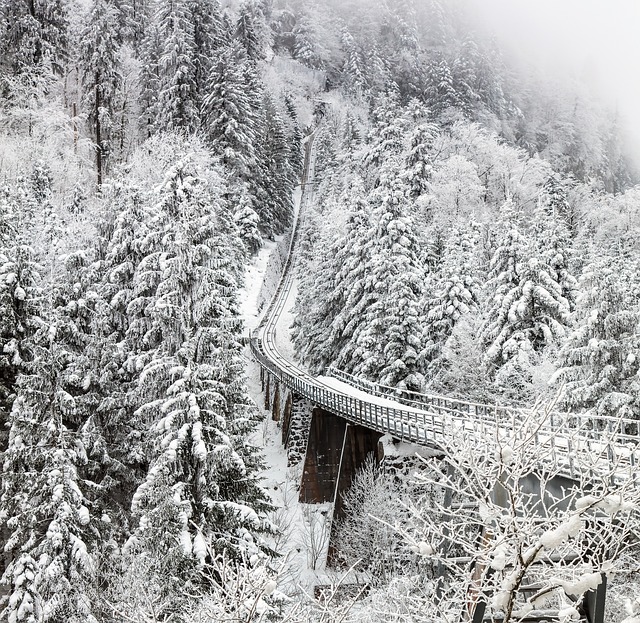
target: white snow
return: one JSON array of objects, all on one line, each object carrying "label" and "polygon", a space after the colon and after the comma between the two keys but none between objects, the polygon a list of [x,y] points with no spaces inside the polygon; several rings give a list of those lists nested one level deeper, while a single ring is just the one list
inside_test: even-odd
[{"label": "white snow", "polygon": [[597,572],[592,573],[586,573],[571,581],[558,581],[558,583],[563,589],[566,594],[572,596],[579,596],[587,592],[596,588],[602,582],[602,575]]},{"label": "white snow", "polygon": [[245,330],[245,334],[248,336],[252,330],[256,328],[259,322],[258,299],[271,253],[277,247],[277,242],[273,241],[265,241],[263,246],[254,259],[247,267],[244,278],[244,285],[239,294],[239,311]]},{"label": "white snow", "polygon": [[558,613],[558,619],[562,622],[577,621],[580,619],[580,615],[576,608],[572,606],[570,606],[560,610]]},{"label": "white snow", "polygon": [[583,522],[580,515],[578,514],[572,516],[557,527],[543,533],[540,539],[540,543],[547,549],[557,548],[570,538],[576,536],[579,532],[582,526]]},{"label": "white snow", "polygon": [[[390,409],[401,410],[410,413],[415,413],[424,416],[428,411],[411,407],[395,401],[389,398],[380,396],[375,396],[335,378],[328,376],[319,376],[315,378],[319,383],[340,393],[373,404]],[[437,418],[436,422],[439,423],[441,420]]]}]

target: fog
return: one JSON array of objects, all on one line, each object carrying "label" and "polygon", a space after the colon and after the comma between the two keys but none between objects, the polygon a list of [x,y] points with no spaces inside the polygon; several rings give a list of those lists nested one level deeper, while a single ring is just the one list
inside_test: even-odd
[{"label": "fog", "polygon": [[545,71],[578,76],[589,83],[597,94],[618,111],[629,131],[629,147],[640,157],[640,51],[640,0],[468,0],[480,23],[493,31],[518,57],[531,61]]}]

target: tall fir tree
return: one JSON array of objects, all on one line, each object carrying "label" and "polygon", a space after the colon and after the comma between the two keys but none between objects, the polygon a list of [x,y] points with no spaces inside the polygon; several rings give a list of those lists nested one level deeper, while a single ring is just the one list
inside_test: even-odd
[{"label": "tall fir tree", "polygon": [[113,0],[93,0],[87,25],[81,35],[80,45],[83,62],[83,71],[84,103],[88,112],[87,117],[92,129],[96,146],[96,161],[97,183],[101,187],[107,158],[111,150],[110,140],[113,130],[114,120],[122,83],[120,51],[124,39],[122,30],[124,17],[117,2]]},{"label": "tall fir tree", "polygon": [[13,73],[20,73],[47,63],[55,73],[61,74],[69,54],[69,4],[64,0],[31,0],[27,3],[23,0],[4,0],[0,5],[0,50],[2,57],[0,64],[5,66],[7,70]]},{"label": "tall fir tree", "polygon": [[375,285],[374,301],[366,310],[361,324],[353,334],[358,347],[353,355],[360,361],[355,371],[371,380],[391,386],[406,387],[416,390],[422,387],[422,376],[419,371],[418,356],[421,349],[421,333],[419,323],[419,307],[423,278],[418,259],[419,242],[411,219],[406,211],[408,189],[398,176],[391,173],[382,177],[380,186],[373,191],[370,198],[373,204],[367,270]]},{"label": "tall fir tree", "polygon": [[615,258],[606,257],[586,267],[580,280],[576,328],[569,335],[560,352],[560,367],[550,382],[561,389],[561,398],[565,406],[577,410],[587,409],[599,415],[640,419],[640,387],[637,374],[640,367],[640,342],[637,331],[640,319],[639,302],[635,293],[637,280],[633,270],[638,268],[626,258]]},{"label": "tall fir tree", "polygon": [[188,3],[171,0],[159,0],[155,17],[159,32],[162,48],[158,61],[158,100],[156,124],[160,129],[193,133],[200,125],[200,115],[198,97],[197,72],[193,16]]}]

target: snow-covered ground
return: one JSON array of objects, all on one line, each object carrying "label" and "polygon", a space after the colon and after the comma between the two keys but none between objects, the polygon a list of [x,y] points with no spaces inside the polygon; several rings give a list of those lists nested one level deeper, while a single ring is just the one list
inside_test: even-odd
[{"label": "snow-covered ground", "polygon": [[277,241],[265,241],[262,247],[252,263],[249,264],[245,272],[244,286],[239,293],[239,311],[244,324],[244,333],[247,337],[252,330],[256,328],[260,318],[260,314],[258,310],[259,296],[266,271],[270,255],[277,246]]},{"label": "snow-covered ground", "polygon": [[[262,484],[268,493],[275,508],[271,518],[281,533],[274,538],[272,545],[286,560],[281,580],[285,586],[278,588],[290,593],[299,588],[310,594],[315,585],[330,583],[324,570],[329,534],[329,523],[325,520],[331,516],[331,505],[306,505],[298,502],[302,465],[288,467],[286,450],[281,443],[281,431],[278,423],[271,420],[271,413],[263,409],[264,401],[260,381],[260,366],[254,361],[248,345],[244,350],[247,382],[250,394],[259,409],[263,410],[264,423],[250,440],[262,449],[265,462]],[[244,285],[239,297],[241,315],[244,322],[246,337],[258,325],[261,315],[260,306],[260,293],[269,265],[269,259],[272,253],[277,252],[278,241],[267,241],[246,271]],[[294,282],[277,326],[277,346],[285,357],[295,360],[289,331],[293,318],[293,310],[297,289]],[[276,282],[273,275],[269,275],[269,280]],[[294,198],[299,202],[299,194]]]}]

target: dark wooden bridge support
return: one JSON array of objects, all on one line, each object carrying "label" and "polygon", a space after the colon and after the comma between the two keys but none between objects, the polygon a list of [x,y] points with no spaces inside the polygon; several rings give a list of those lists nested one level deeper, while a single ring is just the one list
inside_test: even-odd
[{"label": "dark wooden bridge support", "polygon": [[340,465],[343,454],[347,421],[320,408],[313,409],[300,490],[299,501],[303,503],[316,503],[333,502],[335,498],[336,486],[340,471]]},{"label": "dark wooden bridge support", "polygon": [[302,503],[317,503],[334,502],[334,507],[327,561],[330,565],[334,562],[336,552],[333,546],[337,521],[344,516],[344,510],[342,494],[350,488],[356,473],[364,464],[368,456],[372,454],[379,463],[379,441],[382,435],[376,431],[357,425],[350,424],[344,419],[319,408],[313,410],[305,459],[299,498]]}]

